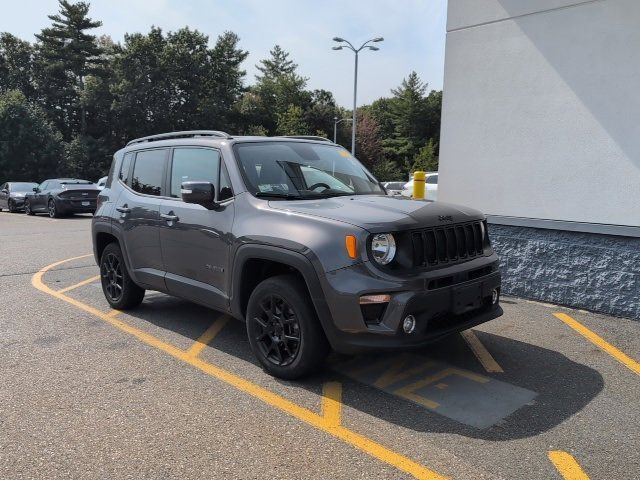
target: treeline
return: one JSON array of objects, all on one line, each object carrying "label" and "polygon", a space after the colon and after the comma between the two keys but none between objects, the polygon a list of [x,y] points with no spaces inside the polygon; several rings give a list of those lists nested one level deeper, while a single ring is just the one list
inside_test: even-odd
[{"label": "treeline", "polygon": [[[334,117],[349,118],[352,112],[337,106],[332,93],[325,90],[310,90],[286,51],[276,45],[257,66],[259,72],[252,86],[245,85],[246,73],[241,66],[249,53],[240,47],[240,38],[233,32],[222,33],[210,47],[208,35],[186,28],[167,33],[156,27],[146,34],[126,34],[123,44],[90,33],[102,23],[89,18],[89,3],[60,0],[60,13],[49,16],[52,24],[37,34],[33,44],[6,33],[0,33],[0,183],[9,180],[37,180],[57,176],[76,176],[95,180],[107,173],[113,153],[132,138],[163,132],[194,129],[215,129],[237,134],[264,135],[318,135],[333,138]],[[413,71],[388,98],[382,98],[358,109],[357,156],[382,180],[406,179],[409,170],[437,170],[438,148],[442,92],[428,90]],[[338,142],[350,149],[351,122],[341,122],[338,132]]]}]

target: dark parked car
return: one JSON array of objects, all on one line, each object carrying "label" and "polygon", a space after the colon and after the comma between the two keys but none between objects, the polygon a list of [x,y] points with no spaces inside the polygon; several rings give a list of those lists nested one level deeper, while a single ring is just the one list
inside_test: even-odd
[{"label": "dark parked car", "polygon": [[78,213],[95,213],[97,197],[100,190],[94,183],[86,180],[64,178],[46,180],[26,195],[24,209],[26,214],[31,215],[38,213],[47,213],[52,218]]},{"label": "dark parked car", "polygon": [[0,186],[0,211],[6,209],[10,212],[16,212],[22,210],[24,207],[24,200],[26,194],[33,191],[33,188],[38,186],[38,184],[33,182],[7,182]]},{"label": "dark parked car", "polygon": [[281,378],[296,378],[320,367],[330,347],[345,354],[368,349],[405,349],[420,346],[502,315],[499,299],[501,281],[497,257],[490,244],[485,218],[480,212],[465,207],[385,195],[380,183],[345,149],[328,141],[299,138],[233,137],[220,131],[199,131],[157,135],[134,140],[116,154],[92,224],[93,245],[105,297],[114,309],[128,309],[139,305],[147,289],[165,292],[227,313],[246,323],[250,346],[265,370]]}]

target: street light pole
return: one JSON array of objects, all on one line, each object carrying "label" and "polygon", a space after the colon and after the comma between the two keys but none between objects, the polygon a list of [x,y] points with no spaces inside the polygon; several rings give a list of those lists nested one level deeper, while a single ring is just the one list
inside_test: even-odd
[{"label": "street light pole", "polygon": [[[359,52],[365,49],[376,51],[380,48],[368,44],[374,42],[380,42],[384,40],[382,37],[376,37],[365,42],[357,49],[348,41],[339,37],[334,37],[333,41],[341,43],[341,45],[333,47],[333,50],[340,50],[345,47],[353,51],[355,55],[354,82],[354,96],[353,101],[352,124],[352,145],[351,152],[355,157],[356,130],[357,126],[356,110],[357,108],[357,91],[358,69],[358,60]],[[334,126],[334,138],[335,136],[335,124]]]},{"label": "street light pole", "polygon": [[357,87],[358,65],[358,56],[359,50],[355,50],[355,58],[354,81],[354,94],[353,103],[352,126],[352,155],[355,156],[356,129],[357,123],[356,113],[357,99]]},{"label": "street light pole", "polygon": [[338,119],[338,117],[334,117],[334,140],[333,138],[334,143],[337,143],[337,125],[342,122],[345,121],[351,121],[353,120],[348,118]]}]

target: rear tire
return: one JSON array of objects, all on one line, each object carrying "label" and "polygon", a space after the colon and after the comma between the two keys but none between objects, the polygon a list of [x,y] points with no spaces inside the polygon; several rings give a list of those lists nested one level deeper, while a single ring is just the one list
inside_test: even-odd
[{"label": "rear tire", "polygon": [[49,199],[47,206],[48,213],[50,218],[58,218],[61,216],[58,210],[57,206],[54,200],[53,199]]},{"label": "rear tire", "polygon": [[33,216],[34,214],[32,210],[31,211],[30,202],[27,200],[25,200],[25,204],[24,209],[26,215]]},{"label": "rear tire", "polygon": [[117,310],[125,310],[137,307],[142,301],[145,294],[145,290],[134,283],[130,276],[123,258],[121,250],[118,244],[114,242],[106,246],[102,254],[100,261],[100,273],[102,288],[106,299],[111,307]]},{"label": "rear tire", "polygon": [[263,280],[253,291],[248,301],[246,319],[247,333],[252,350],[262,366],[270,374],[279,378],[293,380],[309,374],[319,369],[323,363],[329,351],[329,346],[306,289],[302,286],[299,278],[293,275],[281,275]]}]

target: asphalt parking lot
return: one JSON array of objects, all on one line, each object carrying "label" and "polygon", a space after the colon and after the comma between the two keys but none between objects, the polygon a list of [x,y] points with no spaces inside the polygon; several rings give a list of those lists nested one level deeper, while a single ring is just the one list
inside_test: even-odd
[{"label": "asphalt parking lot", "polygon": [[127,313],[110,310],[101,290],[91,250],[90,215],[55,220],[1,212],[0,221],[0,478],[345,478],[571,478],[634,479],[640,477],[640,323],[512,298],[503,299],[504,316],[469,332],[448,338],[423,351],[353,357],[331,356],[323,372],[301,382],[286,382],[269,377],[254,362],[242,324],[213,311],[159,293],[148,293],[141,308]]}]

